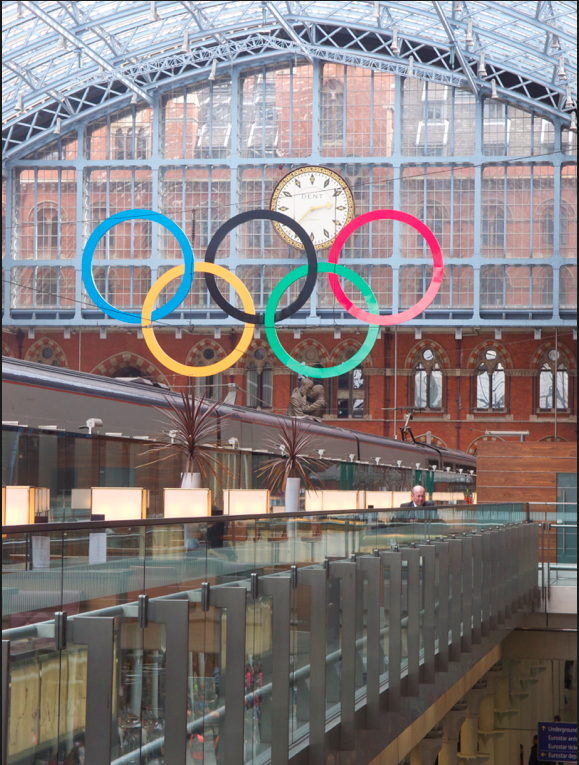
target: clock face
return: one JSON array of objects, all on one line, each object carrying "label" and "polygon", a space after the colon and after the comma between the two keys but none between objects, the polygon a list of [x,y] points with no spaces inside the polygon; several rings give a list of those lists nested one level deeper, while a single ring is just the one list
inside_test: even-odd
[{"label": "clock face", "polygon": [[[285,214],[300,224],[308,234],[317,250],[323,250],[330,247],[339,233],[354,216],[354,206],[352,193],[347,183],[336,173],[326,168],[318,166],[297,168],[282,179],[274,190],[270,204],[270,209]],[[292,230],[274,221],[273,224],[279,236],[292,247],[303,250],[304,246]]]}]

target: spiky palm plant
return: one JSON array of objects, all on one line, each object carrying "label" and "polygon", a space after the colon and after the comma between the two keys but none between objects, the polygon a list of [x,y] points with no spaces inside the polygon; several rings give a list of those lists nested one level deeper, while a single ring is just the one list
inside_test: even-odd
[{"label": "spiky palm plant", "polygon": [[275,449],[281,449],[280,456],[271,457],[256,473],[267,481],[271,490],[284,489],[288,478],[298,478],[302,479],[306,488],[313,490],[320,487],[315,487],[310,478],[309,473],[328,467],[326,461],[311,456],[311,452],[316,442],[316,436],[311,433],[309,425],[293,417],[289,423],[284,420],[278,420],[279,433],[275,440],[270,440],[270,445]]},{"label": "spiky palm plant", "polygon": [[165,456],[161,456],[149,464],[165,461],[177,453],[185,456],[185,473],[199,472],[205,480],[211,473],[219,483],[219,478],[216,468],[228,471],[216,457],[214,452],[218,446],[221,424],[227,417],[214,417],[219,402],[205,403],[205,394],[196,399],[181,391],[181,403],[176,403],[172,398],[164,397],[170,410],[156,408],[168,421],[170,439],[149,449],[145,454],[162,454],[168,452]]}]

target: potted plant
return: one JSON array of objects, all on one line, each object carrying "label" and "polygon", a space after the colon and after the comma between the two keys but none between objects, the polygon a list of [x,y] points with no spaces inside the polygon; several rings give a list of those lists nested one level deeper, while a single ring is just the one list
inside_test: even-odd
[{"label": "potted plant", "polygon": [[317,439],[310,431],[310,425],[293,417],[289,422],[285,420],[278,420],[279,431],[277,439],[269,441],[272,447],[281,451],[280,456],[271,457],[258,471],[258,475],[267,480],[271,491],[278,489],[285,491],[285,512],[299,513],[299,502],[302,480],[306,489],[317,489],[310,477],[310,473],[326,467],[326,461],[310,455]]},{"label": "potted plant", "polygon": [[181,479],[181,488],[201,488],[211,474],[219,482],[217,468],[225,469],[215,455],[224,416],[216,417],[217,402],[206,403],[205,394],[198,398],[190,397],[186,392],[181,392],[181,401],[177,403],[171,398],[165,397],[169,409],[158,409],[168,421],[169,430],[163,432],[163,442],[149,449],[146,453],[167,454],[154,461],[161,462],[172,457],[175,453],[182,454],[185,458],[185,469]]}]

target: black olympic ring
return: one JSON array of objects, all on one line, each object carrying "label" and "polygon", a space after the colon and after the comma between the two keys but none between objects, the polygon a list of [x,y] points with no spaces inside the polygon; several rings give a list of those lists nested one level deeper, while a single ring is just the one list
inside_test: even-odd
[{"label": "black olympic ring", "polygon": [[[222,225],[213,236],[207,248],[205,256],[205,262],[214,264],[218,247],[229,232],[241,224],[253,220],[273,220],[291,229],[299,238],[304,246],[308,262],[308,270],[305,284],[298,296],[292,303],[275,314],[275,322],[281,321],[291,316],[303,307],[312,294],[316,283],[318,270],[317,254],[313,243],[304,228],[292,219],[279,212],[270,210],[254,210],[238,214]],[[214,301],[225,313],[241,322],[256,325],[265,325],[265,314],[249,314],[231,305],[223,296],[218,289],[214,275],[206,272],[205,277],[207,287]]]}]

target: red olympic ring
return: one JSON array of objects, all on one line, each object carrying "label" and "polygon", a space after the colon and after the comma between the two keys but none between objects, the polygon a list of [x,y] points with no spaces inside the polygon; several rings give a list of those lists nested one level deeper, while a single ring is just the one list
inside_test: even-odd
[{"label": "red olympic ring", "polygon": [[377,316],[361,309],[354,305],[344,293],[336,274],[328,273],[330,286],[340,305],[356,318],[369,324],[384,326],[390,326],[400,324],[415,318],[423,312],[432,302],[440,289],[442,283],[444,264],[440,246],[433,232],[422,222],[414,216],[400,211],[383,209],[369,212],[361,215],[352,220],[339,234],[331,248],[328,260],[329,263],[337,264],[343,246],[350,235],[363,225],[375,220],[394,220],[402,222],[412,227],[425,238],[433,258],[433,274],[431,282],[424,296],[412,307],[400,313],[388,316]]}]

